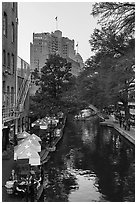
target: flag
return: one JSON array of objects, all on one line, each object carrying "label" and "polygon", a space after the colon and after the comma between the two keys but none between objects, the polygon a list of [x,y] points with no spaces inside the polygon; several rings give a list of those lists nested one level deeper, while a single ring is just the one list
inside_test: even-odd
[{"label": "flag", "polygon": [[55,18],[56,22],[57,20],[57,15]]}]

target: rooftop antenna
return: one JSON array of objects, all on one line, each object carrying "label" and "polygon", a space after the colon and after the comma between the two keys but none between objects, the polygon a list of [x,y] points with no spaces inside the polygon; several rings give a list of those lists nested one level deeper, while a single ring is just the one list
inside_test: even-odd
[{"label": "rooftop antenna", "polygon": [[76,45],[77,49],[77,54],[78,52],[78,41]]},{"label": "rooftop antenna", "polygon": [[57,16],[55,17],[56,23],[56,30],[58,30],[58,17]]}]

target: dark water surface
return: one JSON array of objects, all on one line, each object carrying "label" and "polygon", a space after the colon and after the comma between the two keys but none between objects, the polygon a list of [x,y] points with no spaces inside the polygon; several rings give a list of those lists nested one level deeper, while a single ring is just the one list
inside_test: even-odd
[{"label": "dark water surface", "polygon": [[64,136],[57,146],[57,150],[51,155],[49,162],[45,165],[46,175],[49,181],[48,185],[44,192],[44,201],[58,202],[114,202],[135,201],[135,161],[134,156],[135,152],[133,145],[129,143],[113,129],[105,127],[98,127],[97,123],[92,119],[86,122],[82,121],[75,121],[71,120],[67,122],[64,132]]}]

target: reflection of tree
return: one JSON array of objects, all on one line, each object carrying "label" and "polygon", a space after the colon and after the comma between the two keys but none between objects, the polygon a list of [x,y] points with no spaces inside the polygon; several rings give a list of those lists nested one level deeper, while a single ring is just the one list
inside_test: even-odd
[{"label": "reflection of tree", "polygon": [[101,137],[99,137],[100,141],[98,141],[98,153],[95,158],[94,162],[96,162],[96,165],[94,165],[95,169],[95,173],[97,174],[98,180],[97,180],[99,187],[100,192],[106,195],[107,199],[110,201],[118,201],[120,202],[125,201],[125,198],[128,197],[127,201],[132,200],[133,202],[134,192],[134,169],[132,163],[134,160],[133,148],[129,144],[124,142],[116,131],[111,131],[109,132],[111,140],[108,143],[103,140],[104,135],[105,131],[104,132],[102,131]]},{"label": "reflection of tree", "polygon": [[[112,129],[108,128],[106,129],[102,128],[95,137],[95,143],[96,149],[92,152],[89,144],[84,144],[81,139],[82,135],[81,130],[83,123],[79,122],[76,124],[69,121],[69,125],[66,125],[65,129],[65,133],[57,148],[57,151],[52,153],[51,160],[46,164],[45,169],[47,169],[49,184],[45,191],[47,201],[61,201],[68,202],[68,196],[71,192],[72,189],[77,189],[77,183],[76,179],[75,174],[73,175],[71,170],[75,169],[79,170],[77,172],[88,170],[95,172],[96,178],[97,187],[100,193],[103,194],[105,200],[112,201],[134,201],[134,177],[134,148],[124,141],[122,137],[118,133]],[[72,167],[68,172],[67,163],[71,160],[73,163]]]},{"label": "reflection of tree", "polygon": [[78,187],[77,186],[77,185],[75,176],[68,172],[64,170],[65,171],[60,171],[59,169],[55,168],[51,168],[48,172],[48,176],[49,186],[47,186],[45,193],[45,194],[47,201],[56,202],[60,201],[63,202],[67,202],[68,200],[68,196],[73,186],[73,189]]}]

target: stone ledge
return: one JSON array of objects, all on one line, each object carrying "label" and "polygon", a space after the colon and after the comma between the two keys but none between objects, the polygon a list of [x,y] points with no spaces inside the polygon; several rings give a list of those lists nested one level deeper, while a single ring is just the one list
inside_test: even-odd
[{"label": "stone ledge", "polygon": [[115,123],[107,121],[103,121],[105,122],[102,122],[99,124],[104,125],[111,127],[112,127],[116,130],[123,136],[127,139],[133,144],[135,144],[135,139],[129,134],[131,133],[128,133],[122,129],[116,126]]}]

